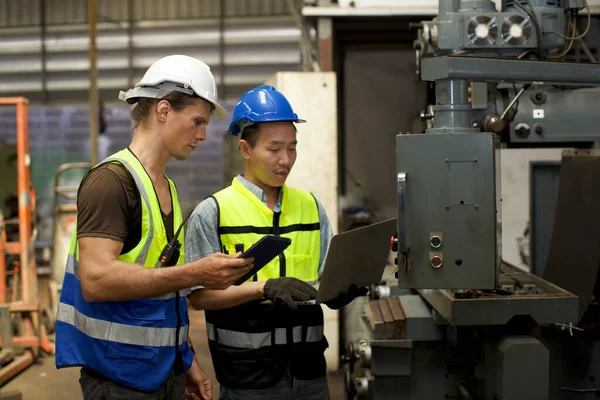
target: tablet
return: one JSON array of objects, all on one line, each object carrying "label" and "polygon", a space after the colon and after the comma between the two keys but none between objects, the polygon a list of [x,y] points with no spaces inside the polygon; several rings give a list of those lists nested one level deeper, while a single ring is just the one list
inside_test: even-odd
[{"label": "tablet", "polygon": [[254,257],[254,267],[250,271],[237,281],[233,285],[240,285],[250,278],[277,256],[283,252],[291,243],[291,239],[278,236],[263,236],[259,241],[255,243],[239,257],[244,258]]}]

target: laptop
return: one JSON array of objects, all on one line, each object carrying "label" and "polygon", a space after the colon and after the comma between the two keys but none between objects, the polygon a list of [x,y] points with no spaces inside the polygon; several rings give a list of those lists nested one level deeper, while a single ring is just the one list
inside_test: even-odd
[{"label": "laptop", "polygon": [[391,237],[397,233],[397,219],[394,218],[338,234],[333,236],[330,244],[321,278],[318,287],[318,293],[315,301],[302,303],[320,304],[335,298],[343,292],[347,292],[353,283],[358,287],[365,287],[380,282],[389,256]]}]

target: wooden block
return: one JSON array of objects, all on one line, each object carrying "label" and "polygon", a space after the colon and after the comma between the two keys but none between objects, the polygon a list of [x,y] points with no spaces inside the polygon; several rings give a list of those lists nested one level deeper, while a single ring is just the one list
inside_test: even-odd
[{"label": "wooden block", "polygon": [[520,288],[526,293],[531,294],[535,294],[536,292],[536,284],[534,280],[530,277],[525,274],[514,274],[512,277]]},{"label": "wooden block", "polygon": [[373,333],[375,339],[381,340],[402,339],[406,337],[406,318],[399,300],[396,296],[386,299],[371,301],[364,306],[365,315],[369,326]]},{"label": "wooden block", "polygon": [[509,277],[506,276],[502,274],[500,274],[500,275],[497,282],[497,287],[502,290],[513,292],[515,291],[515,281]]}]

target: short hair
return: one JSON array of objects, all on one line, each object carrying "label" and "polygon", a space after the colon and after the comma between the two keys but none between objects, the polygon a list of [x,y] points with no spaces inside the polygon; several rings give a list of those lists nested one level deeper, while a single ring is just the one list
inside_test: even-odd
[{"label": "short hair", "polygon": [[[245,140],[249,145],[252,149],[255,146],[258,139],[259,133],[259,128],[262,123],[258,123],[256,124],[250,125],[244,128],[243,129],[240,140]],[[294,131],[297,132],[296,126],[293,123],[293,121],[276,121],[279,122],[288,122],[294,127]]]},{"label": "short hair", "polygon": [[[131,116],[134,122],[136,128],[141,124],[146,122],[151,113],[152,108],[159,102],[166,99],[175,110],[181,110],[188,106],[193,104],[193,99],[198,97],[177,91],[173,91],[159,99],[142,97],[138,98],[137,104],[131,111]],[[214,109],[214,107],[211,103],[211,113]]]},{"label": "short hair", "polygon": [[254,124],[248,126],[244,128],[243,129],[240,140],[245,140],[249,145],[252,149],[255,146],[258,138],[259,130],[259,125],[261,124]]}]

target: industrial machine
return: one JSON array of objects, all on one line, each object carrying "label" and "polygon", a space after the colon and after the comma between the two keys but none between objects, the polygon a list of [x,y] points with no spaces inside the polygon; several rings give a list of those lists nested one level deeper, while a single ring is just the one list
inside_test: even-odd
[{"label": "industrial machine", "polygon": [[[597,182],[600,177],[600,152],[594,148],[600,137],[593,114],[600,105],[600,66],[588,48],[589,63],[567,62],[563,59],[576,41],[582,43],[592,21],[588,11],[588,27],[580,32],[574,17],[587,6],[585,0],[503,0],[500,12],[491,0],[440,0],[438,18],[418,24],[417,54],[419,79],[435,84],[435,100],[420,116],[429,125],[425,133],[396,135],[396,161],[398,204],[398,232],[391,245],[397,253],[397,283],[372,287],[369,298],[352,305],[362,320],[349,335],[345,358],[347,399],[421,399],[544,400],[600,398],[600,359],[600,315],[595,292],[600,256],[600,193]],[[564,152],[560,172],[560,184],[549,255],[543,276],[538,276],[502,262],[501,253],[501,224],[500,147],[573,147]]]}]

